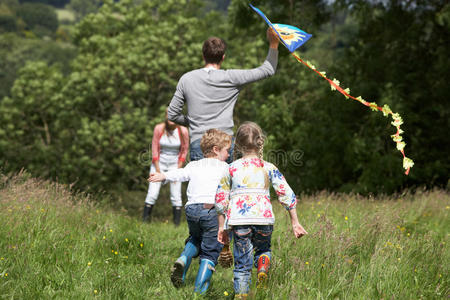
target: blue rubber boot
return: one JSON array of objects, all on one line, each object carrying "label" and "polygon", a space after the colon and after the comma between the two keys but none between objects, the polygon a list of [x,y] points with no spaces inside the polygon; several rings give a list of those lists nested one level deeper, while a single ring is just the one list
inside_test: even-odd
[{"label": "blue rubber boot", "polygon": [[184,282],[186,274],[188,270],[192,260],[192,258],[198,255],[199,250],[191,241],[187,242],[183,251],[179,258],[177,259],[172,268],[171,276],[171,280],[174,286],[178,288],[182,286]]},{"label": "blue rubber boot", "polygon": [[207,290],[210,284],[210,280],[214,271],[215,271],[214,266],[215,266],[214,262],[211,261],[207,259],[201,259],[199,268],[195,283],[195,287],[194,291],[195,293],[204,294]]}]

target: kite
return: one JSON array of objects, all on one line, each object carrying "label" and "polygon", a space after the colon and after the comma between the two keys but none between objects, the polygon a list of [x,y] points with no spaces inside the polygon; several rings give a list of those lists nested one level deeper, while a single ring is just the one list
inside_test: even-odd
[{"label": "kite", "polygon": [[343,89],[337,79],[332,80],[327,77],[325,72],[318,71],[314,65],[311,62],[303,60],[295,51],[313,36],[291,25],[279,24],[272,24],[262,11],[250,4],[249,4],[252,9],[257,12],[276,33],[282,43],[296,59],[296,60],[315,72],[329,83],[332,91],[338,91],[347,99],[355,100],[368,107],[373,111],[381,111],[385,117],[391,116],[393,121],[390,123],[398,130],[391,137],[396,144],[397,151],[400,151],[403,156],[403,168],[406,170],[404,174],[408,175],[411,167],[413,167],[414,163],[412,159],[406,157],[404,149],[406,145],[401,135],[404,131],[400,127],[403,123],[402,117],[398,113],[394,113],[386,103],[383,107],[378,106],[375,102],[369,102],[365,100],[360,96],[356,97],[350,95],[350,89],[348,88]]}]

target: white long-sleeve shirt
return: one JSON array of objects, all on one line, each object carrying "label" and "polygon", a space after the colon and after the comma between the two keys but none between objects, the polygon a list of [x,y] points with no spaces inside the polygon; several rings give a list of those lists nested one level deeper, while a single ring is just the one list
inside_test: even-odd
[{"label": "white long-sleeve shirt", "polygon": [[187,192],[188,201],[185,205],[197,204],[201,203],[210,204],[215,204],[215,196],[220,180],[229,170],[229,165],[225,162],[219,160],[215,158],[205,158],[200,160],[191,162],[182,168],[172,170],[163,173],[168,181],[189,181]]}]

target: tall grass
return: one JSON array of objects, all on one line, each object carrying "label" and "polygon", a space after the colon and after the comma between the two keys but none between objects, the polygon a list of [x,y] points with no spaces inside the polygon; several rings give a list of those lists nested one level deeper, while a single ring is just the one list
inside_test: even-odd
[{"label": "tall grass", "polygon": [[[177,228],[167,221],[157,221],[150,224],[142,224],[139,219],[109,209],[107,205],[94,205],[86,195],[72,193],[68,187],[53,183],[37,180],[22,174],[12,178],[3,177],[0,181],[0,299],[193,299],[193,284],[198,266],[195,260],[187,277],[187,285],[176,290],[169,281],[170,267],[181,251],[188,233],[185,224]],[[432,191],[391,197],[365,198],[354,195],[337,195],[325,193],[304,197],[298,207],[299,216],[309,235],[299,240],[293,238],[286,213],[280,206],[274,204],[277,219],[272,241],[273,260],[268,287],[257,291],[253,284],[250,299],[441,299],[450,297],[449,280],[449,225],[450,197],[446,191]],[[232,269],[224,269],[218,266],[207,299],[232,299]]]}]

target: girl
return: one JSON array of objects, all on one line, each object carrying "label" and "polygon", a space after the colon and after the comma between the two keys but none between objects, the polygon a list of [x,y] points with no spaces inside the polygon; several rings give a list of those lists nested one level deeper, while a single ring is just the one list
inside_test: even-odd
[{"label": "girl", "polygon": [[234,288],[237,298],[246,299],[251,281],[251,273],[253,263],[257,269],[258,284],[266,280],[271,258],[271,236],[275,220],[270,199],[269,185],[272,184],[278,196],[280,202],[289,211],[293,232],[297,239],[308,233],[299,223],[296,211],[297,198],[287,183],[284,177],[274,165],[262,159],[264,142],[265,138],[260,127],[256,123],[246,122],[238,128],[235,139],[235,154],[243,157],[235,161],[229,166],[229,173],[222,178],[216,194],[216,210],[218,214],[219,229],[218,234],[218,241],[222,243],[228,243],[228,234],[225,230],[230,228],[235,240],[233,250],[233,254],[235,262],[234,273]]}]

